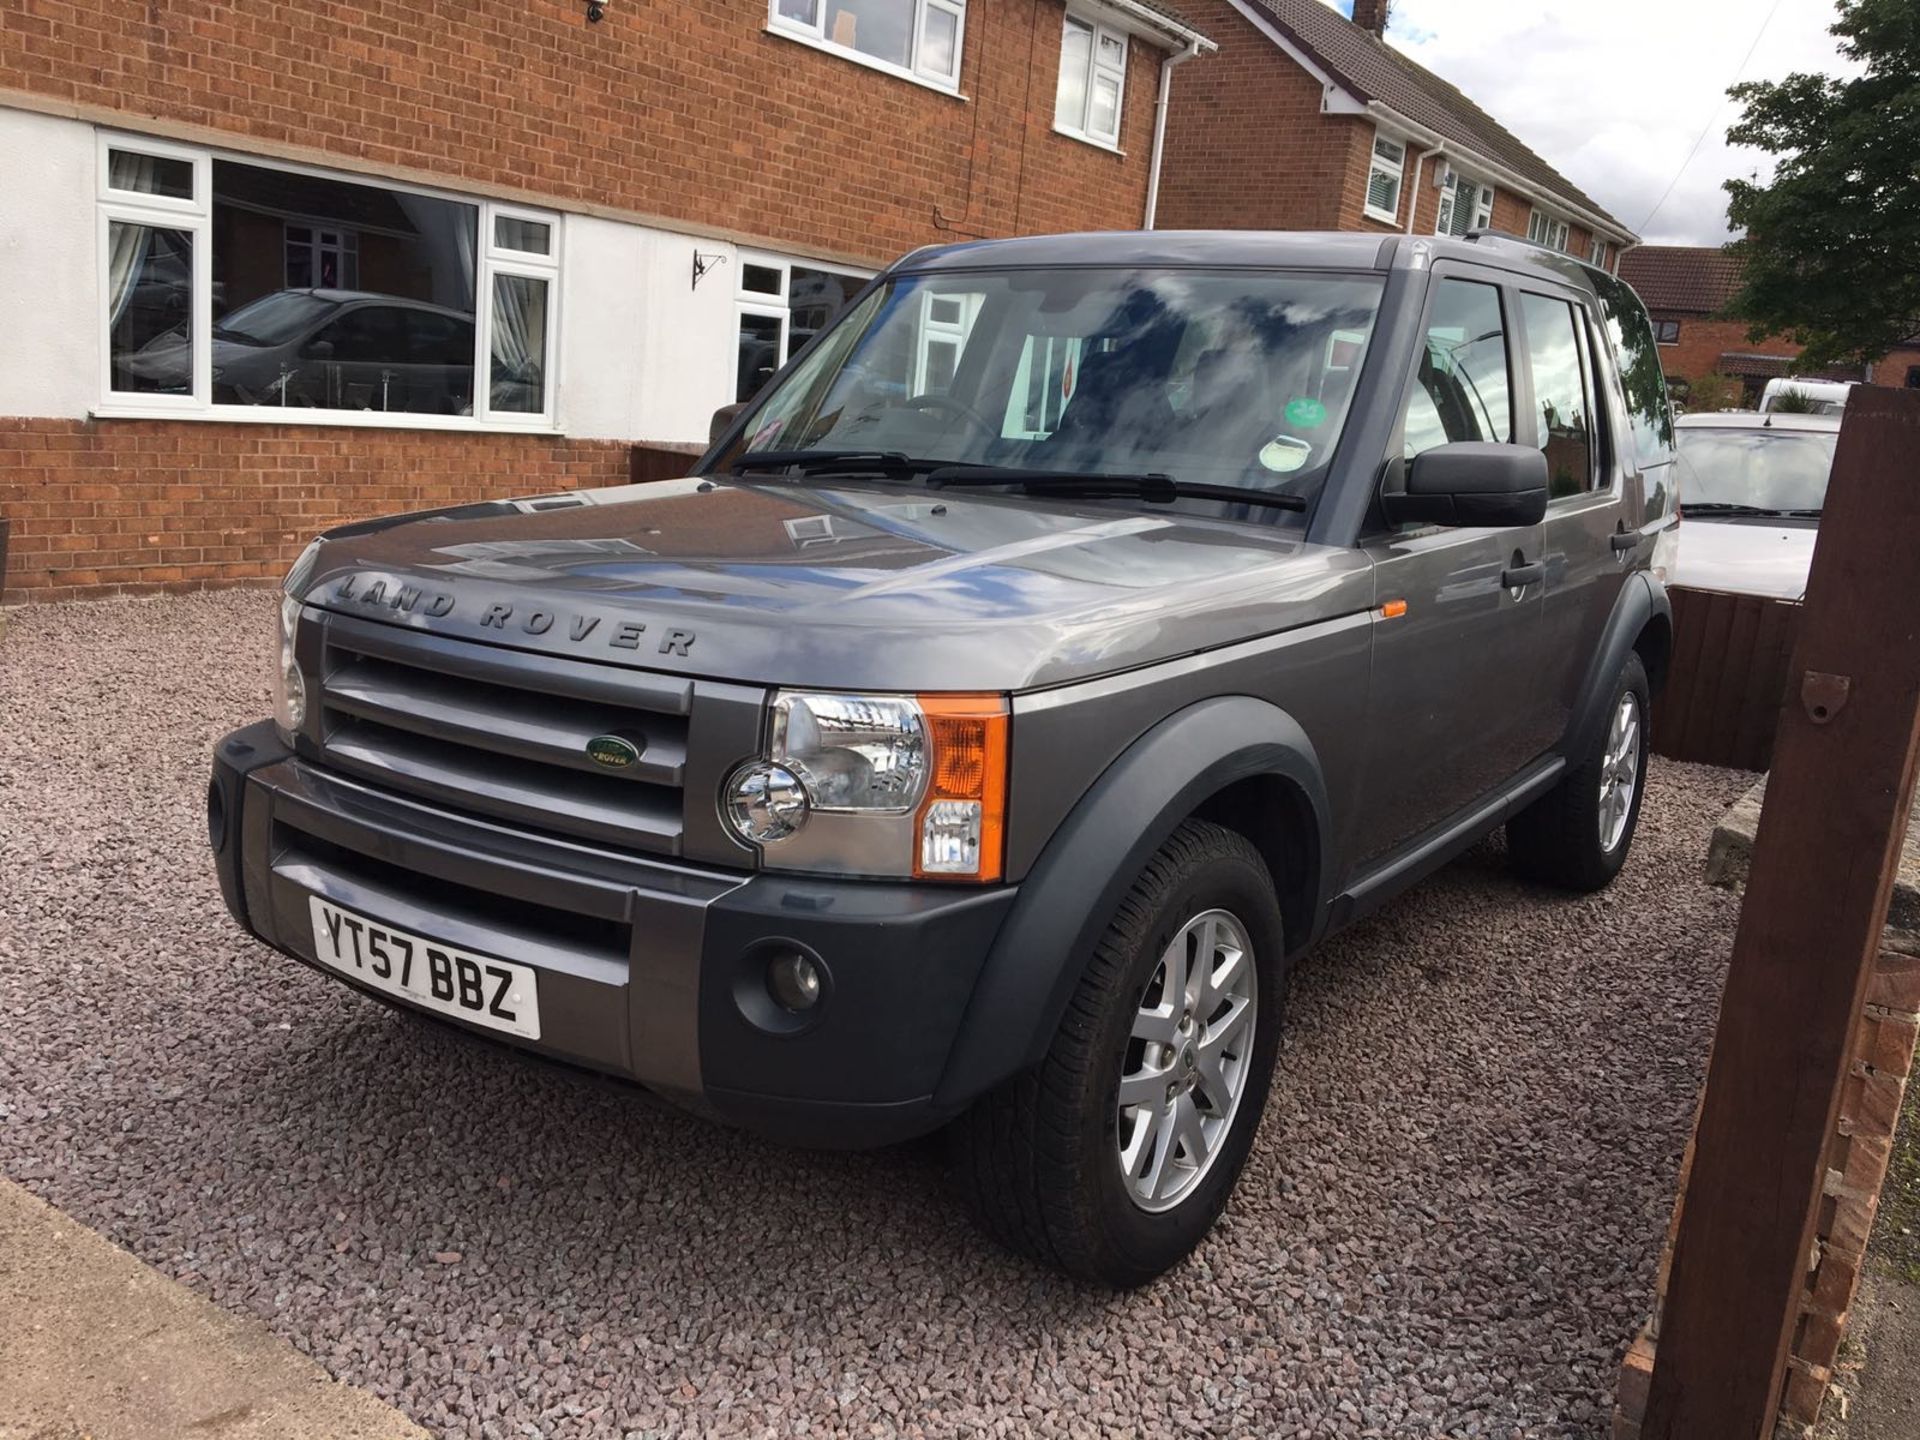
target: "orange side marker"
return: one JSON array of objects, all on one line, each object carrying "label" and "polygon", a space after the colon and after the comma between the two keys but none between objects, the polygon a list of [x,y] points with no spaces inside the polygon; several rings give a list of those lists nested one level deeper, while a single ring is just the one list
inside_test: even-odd
[{"label": "orange side marker", "polygon": [[1408,612],[1408,602],[1404,599],[1395,599],[1384,603],[1380,609],[1380,615],[1382,619],[1391,619],[1403,617]]}]

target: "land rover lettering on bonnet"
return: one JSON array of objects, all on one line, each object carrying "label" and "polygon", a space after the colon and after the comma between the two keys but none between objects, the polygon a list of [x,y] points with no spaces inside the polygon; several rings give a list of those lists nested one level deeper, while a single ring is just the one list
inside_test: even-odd
[{"label": "land rover lettering on bonnet", "polygon": [[1523,876],[1578,891],[1606,886],[1629,856],[1646,777],[1646,714],[1670,653],[1669,607],[1655,568],[1674,527],[1673,430],[1650,322],[1620,281],[1558,253],[1502,238],[1162,233],[1029,238],[917,251],[878,278],[750,401],[717,417],[715,443],[682,480],[478,504],[345,526],[314,541],[289,573],[268,641],[275,713],[215,747],[208,824],[226,904],[263,941],[380,1001],[645,1086],[697,1112],[803,1144],[870,1147],[944,1129],[959,1182],[986,1228],[1021,1252],[1111,1286],[1142,1284],[1191,1252],[1229,1201],[1267,1097],[1293,959],[1500,826]]}]

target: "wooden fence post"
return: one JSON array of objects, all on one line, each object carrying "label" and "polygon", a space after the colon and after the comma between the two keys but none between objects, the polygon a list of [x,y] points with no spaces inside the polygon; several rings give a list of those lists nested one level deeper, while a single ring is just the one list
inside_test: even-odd
[{"label": "wooden fence post", "polygon": [[1920,748],[1920,426],[1920,393],[1859,386],[1849,401],[1825,509],[1718,1026],[1672,1262],[1642,1440],[1771,1440],[1788,1353],[1804,1300],[1828,1140],[1833,1132],[1855,1026],[1882,929],[1909,815]]}]

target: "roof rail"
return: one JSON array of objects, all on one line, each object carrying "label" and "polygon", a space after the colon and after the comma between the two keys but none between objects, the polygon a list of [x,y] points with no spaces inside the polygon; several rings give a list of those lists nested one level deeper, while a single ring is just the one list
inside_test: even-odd
[{"label": "roof rail", "polygon": [[1491,229],[1475,228],[1466,233],[1462,238],[1469,242],[1496,241],[1516,247],[1540,252],[1578,264],[1601,273],[1612,273],[1578,255],[1529,238]]}]

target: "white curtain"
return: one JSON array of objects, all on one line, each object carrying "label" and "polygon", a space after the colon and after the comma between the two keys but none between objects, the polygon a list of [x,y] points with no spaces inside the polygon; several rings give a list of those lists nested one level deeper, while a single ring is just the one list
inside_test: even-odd
[{"label": "white curtain", "polygon": [[495,277],[493,298],[492,353],[497,378],[511,378],[538,385],[541,379],[546,325],[547,283],[542,279],[503,274]]},{"label": "white curtain", "polygon": [[[117,327],[131,300],[138,277],[144,269],[152,245],[153,227],[132,222],[114,221],[109,225],[109,328]],[[153,157],[115,150],[109,155],[109,186],[115,190],[140,193],[152,193],[155,183],[157,163]]]}]

